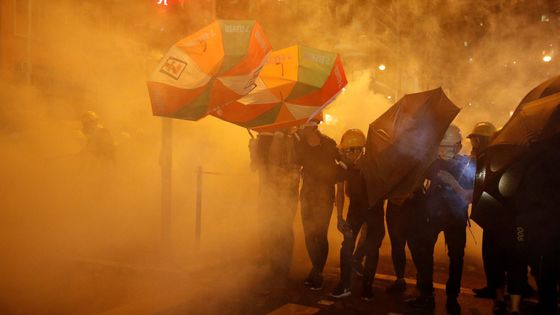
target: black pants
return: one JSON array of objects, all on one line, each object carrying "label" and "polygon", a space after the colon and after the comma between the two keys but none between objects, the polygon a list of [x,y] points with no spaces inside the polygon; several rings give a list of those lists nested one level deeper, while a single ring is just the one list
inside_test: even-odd
[{"label": "black pants", "polygon": [[482,250],[483,264],[488,288],[494,291],[499,288],[507,286],[508,293],[517,295],[521,295],[528,286],[528,268],[529,262],[532,262],[528,249],[523,249],[515,242],[515,227],[504,224],[489,228],[483,229],[483,237]]},{"label": "black pants", "polygon": [[410,209],[410,203],[405,203],[401,205],[388,201],[386,219],[388,232],[391,244],[391,253],[394,270],[397,278],[404,278],[406,262],[406,256],[405,249],[409,238],[410,230],[410,215],[409,211],[414,211],[414,209]]},{"label": "black pants", "polygon": [[508,268],[508,263],[505,258],[512,256],[505,247],[504,244],[501,244],[499,235],[497,235],[498,231],[494,231],[488,227],[483,230],[482,243],[482,254],[483,264],[488,288],[493,291],[505,286],[506,282],[506,272]]},{"label": "black pants", "polygon": [[331,189],[309,189],[303,190],[300,196],[302,221],[303,225],[306,246],[313,268],[315,272],[322,272],[324,268],[328,254],[329,245],[327,235],[333,209],[334,197],[334,185]]},{"label": "black pants", "polygon": [[361,265],[363,261],[365,256],[365,242],[367,234],[367,224],[363,225],[359,233],[358,239],[356,247],[354,251],[353,258],[354,262],[360,263]]},{"label": "black pants", "polygon": [[444,231],[445,240],[447,248],[449,260],[449,273],[448,280],[446,284],[446,293],[448,297],[455,298],[459,296],[461,283],[463,264],[464,250],[466,243],[466,222],[439,223],[432,221],[425,221],[421,220],[416,226],[417,227],[411,237],[410,242],[418,273],[418,287],[421,293],[425,295],[429,295],[433,294],[433,275],[434,247],[440,232]]},{"label": "black pants", "polygon": [[545,253],[541,258],[539,272],[537,280],[539,291],[539,314],[550,315],[557,314],[558,310],[559,293],[560,293],[558,289],[560,285],[560,251]]},{"label": "black pants", "polygon": [[365,207],[350,207],[348,211],[347,220],[353,231],[352,236],[345,236],[342,245],[340,252],[340,257],[341,279],[345,287],[350,287],[351,281],[351,273],[354,249],[356,244],[356,240],[359,232],[363,224],[367,224],[367,232],[364,244],[365,259],[364,278],[364,282],[371,283],[375,276],[379,255],[379,249],[385,234],[383,207],[382,203],[368,209]]}]

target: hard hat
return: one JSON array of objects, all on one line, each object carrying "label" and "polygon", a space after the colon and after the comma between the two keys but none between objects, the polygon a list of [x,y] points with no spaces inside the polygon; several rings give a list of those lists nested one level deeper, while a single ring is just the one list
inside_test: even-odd
[{"label": "hard hat", "polygon": [[81,120],[83,124],[95,124],[99,121],[99,117],[95,112],[90,110],[90,111],[85,112],[81,117]]},{"label": "hard hat", "polygon": [[449,146],[454,145],[461,142],[462,138],[461,131],[458,126],[451,124],[448,128],[445,133],[440,145],[445,146]]},{"label": "hard hat", "polygon": [[488,122],[480,122],[476,124],[471,133],[467,138],[469,138],[473,136],[492,137],[496,131],[497,131],[495,126],[492,123]]},{"label": "hard hat", "polygon": [[353,147],[364,147],[366,143],[366,138],[364,134],[361,130],[357,129],[348,129],[343,135],[341,139],[339,147],[342,149],[345,149]]}]

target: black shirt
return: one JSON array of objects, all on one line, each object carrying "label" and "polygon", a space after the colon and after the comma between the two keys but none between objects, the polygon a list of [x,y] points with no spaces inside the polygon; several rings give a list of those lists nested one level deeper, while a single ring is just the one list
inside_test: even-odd
[{"label": "black shirt", "polygon": [[329,188],[334,190],[334,186],[337,181],[339,172],[339,167],[336,161],[340,159],[340,155],[335,141],[329,137],[321,134],[320,137],[320,144],[316,146],[311,146],[303,139],[298,142],[296,146],[296,157],[299,164],[302,165],[303,181],[302,191]]}]

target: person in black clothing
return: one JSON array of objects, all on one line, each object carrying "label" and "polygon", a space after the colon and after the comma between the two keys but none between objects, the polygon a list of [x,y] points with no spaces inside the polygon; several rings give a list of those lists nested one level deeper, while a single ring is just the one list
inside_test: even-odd
[{"label": "person in black clothing", "polygon": [[306,123],[303,127],[301,140],[297,142],[295,147],[297,161],[302,167],[303,182],[300,192],[300,201],[302,221],[304,230],[306,247],[312,264],[312,268],[304,283],[313,290],[318,290],[322,289],[323,278],[322,274],[327,258],[329,245],[327,237],[328,229],[333,209],[335,194],[335,187],[339,167],[337,163],[340,158],[336,142],[327,136],[320,133],[318,129],[319,119],[313,119]]},{"label": "person in black clothing", "polygon": [[390,293],[403,293],[406,289],[406,283],[404,279],[406,262],[406,250],[407,243],[410,243],[410,235],[412,216],[414,211],[419,211],[419,200],[421,193],[421,189],[409,196],[405,196],[398,198],[389,199],[387,204],[386,215],[387,228],[391,245],[391,254],[394,271],[397,279],[385,290]]},{"label": "person in black clothing", "polygon": [[433,309],[435,306],[433,292],[433,257],[434,247],[440,232],[444,233],[449,259],[449,275],[446,287],[447,301],[446,306],[448,314],[460,314],[461,309],[457,299],[460,292],[463,264],[464,250],[466,243],[467,210],[471,199],[474,182],[474,168],[469,158],[463,155],[458,154],[461,148],[461,136],[460,129],[452,124],[446,132],[439,148],[439,157],[428,170],[426,184],[426,192],[424,198],[424,220],[419,220],[411,240],[411,246],[415,253],[418,272],[418,287],[421,293],[418,297],[407,301],[410,307],[416,308]]},{"label": "person in black clothing", "polygon": [[[342,137],[340,145],[343,157],[343,163],[345,170],[341,171],[343,182],[337,183],[337,227],[344,237],[340,253],[340,282],[331,294],[335,299],[351,295],[351,281],[353,254],[358,234],[363,225],[367,223],[368,229],[364,243],[364,252],[366,257],[363,278],[362,298],[369,301],[373,298],[372,286],[377,266],[379,255],[379,251],[385,232],[384,226],[383,201],[372,207],[369,207],[365,180],[360,169],[366,139],[364,133],[357,129],[349,129]],[[350,203],[346,219],[343,218],[343,211],[345,194],[349,197]]]},{"label": "person in black clothing", "polygon": [[[538,261],[536,278],[539,292],[539,307],[538,314],[549,315],[558,314],[560,275],[560,196],[557,191],[560,184],[560,135],[531,144],[526,154],[509,167],[510,173],[501,176],[519,175],[517,187],[512,190],[511,201],[515,211],[515,225],[512,233],[515,241],[513,271],[508,270],[508,281],[507,288],[511,296],[512,314],[519,309],[522,291],[523,277],[526,273],[526,263],[529,259]],[[521,173],[515,170],[522,169]]]},{"label": "person in black clothing", "polygon": [[262,264],[268,273],[272,274],[277,278],[280,285],[288,280],[292,260],[293,244],[293,222],[297,208],[297,197],[299,186],[299,168],[295,162],[294,138],[290,130],[284,130],[273,133],[260,132],[257,138],[250,139],[251,167],[259,173],[259,212],[263,230],[260,232],[262,241]]}]

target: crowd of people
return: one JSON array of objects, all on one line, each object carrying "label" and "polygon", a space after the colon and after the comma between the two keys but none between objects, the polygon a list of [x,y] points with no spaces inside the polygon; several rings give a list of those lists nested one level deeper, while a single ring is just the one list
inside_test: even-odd
[{"label": "crowd of people", "polygon": [[[460,293],[469,214],[477,172],[477,162],[496,133],[496,128],[489,122],[477,123],[467,137],[473,146],[470,156],[461,154],[463,135],[456,125],[449,126],[438,148],[438,156],[425,173],[424,180],[410,193],[377,202],[372,206],[368,199],[366,180],[362,172],[365,159],[366,135],[359,129],[346,130],[339,143],[319,131],[320,118],[314,118],[299,128],[269,133],[261,132],[250,144],[252,162],[260,177],[260,208],[266,223],[267,258],[273,272],[287,277],[290,269],[293,241],[292,226],[299,198],[306,247],[312,267],[303,283],[312,290],[321,290],[323,286],[323,275],[329,248],[327,235],[333,211],[336,207],[337,228],[343,236],[340,254],[340,280],[330,295],[335,298],[343,298],[353,294],[351,283],[353,272],[362,276],[361,298],[368,301],[373,299],[372,284],[375,278],[381,243],[385,235],[385,218],[391,245],[391,254],[396,280],[385,289],[390,293],[401,293],[406,290],[405,271],[406,260],[405,247],[409,247],[417,272],[416,287],[418,295],[403,302],[413,309],[433,310],[435,306],[433,278],[434,264],[434,247],[441,231],[444,235],[449,260],[448,279],[446,285],[446,309],[449,314],[461,314],[461,308],[458,299]],[[483,263],[487,284],[485,288],[473,289],[475,296],[494,299],[493,314],[521,314],[520,303],[523,297],[535,294],[528,282],[528,270],[535,277],[539,294],[539,314],[558,314],[559,259],[560,245],[546,253],[519,249],[522,239],[519,224],[505,220],[496,220],[490,224],[483,224]],[[539,163],[541,168],[558,161],[558,146],[549,146],[545,151],[554,153],[538,155],[548,160]],[[551,184],[550,179],[540,182],[533,176],[527,175],[527,184],[536,187]],[[520,199],[530,199],[523,190],[519,188]],[[350,200],[345,214],[345,200]],[[510,301],[508,306],[505,298],[509,293]],[[559,181],[555,172],[553,183]]]}]

